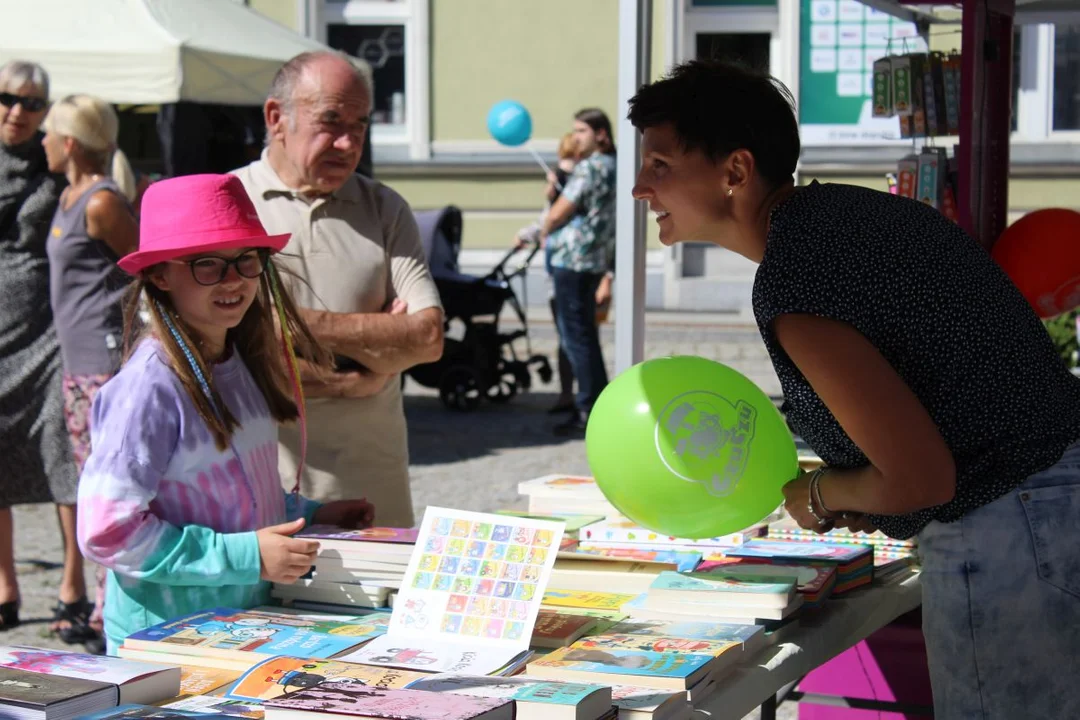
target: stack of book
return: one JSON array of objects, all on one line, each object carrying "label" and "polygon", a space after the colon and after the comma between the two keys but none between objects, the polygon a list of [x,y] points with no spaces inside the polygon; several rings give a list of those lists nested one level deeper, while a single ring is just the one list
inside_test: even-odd
[{"label": "stack of book", "polygon": [[664,572],[658,577],[646,593],[625,604],[622,609],[634,618],[662,620],[669,619],[719,623],[776,625],[793,616],[803,604],[804,598],[796,592],[796,581],[793,577],[755,575],[735,570],[724,572],[715,569],[709,574]]},{"label": "stack of book", "polygon": [[275,584],[272,591],[273,597],[286,602],[299,602],[310,608],[314,605],[381,608],[391,605],[393,596],[401,586],[417,537],[417,530],[396,528],[372,528],[361,530],[343,530],[339,528],[313,526],[296,536],[319,541],[319,549],[311,577],[302,579],[291,585]]},{"label": "stack of book", "polygon": [[728,557],[753,558],[760,562],[772,564],[826,565],[835,567],[836,579],[833,594],[838,595],[872,583],[874,574],[874,548],[868,545],[832,543],[813,543],[785,540],[757,539],[738,547],[729,549],[722,554]]},{"label": "stack of book", "polygon": [[755,558],[729,557],[716,554],[698,565],[695,572],[700,574],[727,573],[733,570],[759,576],[785,577],[794,580],[796,584],[796,590],[804,599],[803,607],[808,609],[821,607],[831,595],[836,583],[837,574],[835,566],[831,564],[802,565],[779,562],[767,563]]},{"label": "stack of book", "polygon": [[563,537],[560,547],[560,551],[575,551],[578,545],[580,529],[604,519],[601,515],[564,512],[541,515],[524,511],[503,509],[496,511],[496,514],[550,521],[560,522],[564,523]]},{"label": "stack of book", "polygon": [[657,550],[695,552],[714,552],[740,545],[751,539],[765,537],[768,531],[768,525],[763,523],[752,526],[741,531],[722,536],[710,538],[693,539],[668,536],[646,529],[625,518],[618,517],[606,519],[585,527],[580,532],[579,547],[583,549],[607,549],[612,548],[636,550]]},{"label": "stack of book", "polygon": [[583,476],[561,475],[549,475],[520,482],[517,491],[528,498],[528,513],[538,516],[557,516],[567,514],[592,515],[604,518],[622,516],[606,499],[593,478]]},{"label": "stack of book", "polygon": [[121,658],[172,665],[188,665],[244,672],[270,655],[292,655],[318,659],[329,658],[353,651],[387,631],[388,618],[383,614],[350,617],[307,615],[279,608],[259,608],[252,610],[218,608],[179,617],[151,627],[127,637],[117,652]]},{"label": "stack of book", "polygon": [[82,717],[97,712],[115,710],[119,705],[131,703],[150,704],[176,696],[180,692],[181,674],[179,669],[106,657],[23,646],[2,646],[0,650],[0,717],[53,719]]}]

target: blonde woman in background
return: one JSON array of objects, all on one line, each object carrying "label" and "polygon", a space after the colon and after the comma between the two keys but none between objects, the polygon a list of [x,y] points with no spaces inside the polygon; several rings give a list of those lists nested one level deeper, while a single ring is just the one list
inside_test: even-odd
[{"label": "blonde woman in background", "polygon": [[[80,473],[90,450],[90,408],[96,393],[120,367],[123,330],[122,301],[130,279],[116,266],[119,259],[138,247],[138,229],[131,203],[138,193],[135,178],[127,159],[116,146],[120,122],[111,104],[90,96],[76,95],[64,98],[50,109],[44,125],[46,133],[42,141],[50,171],[65,175],[69,184],[60,199],[46,244],[50,266],[50,299],[62,357],[64,414],[76,464]],[[100,609],[103,605],[103,584],[99,576],[96,609],[87,598],[82,559],[76,539],[76,511],[74,498],[58,499],[65,550],[64,574],[54,615],[53,629],[65,643],[85,643],[91,650],[101,645]]]}]

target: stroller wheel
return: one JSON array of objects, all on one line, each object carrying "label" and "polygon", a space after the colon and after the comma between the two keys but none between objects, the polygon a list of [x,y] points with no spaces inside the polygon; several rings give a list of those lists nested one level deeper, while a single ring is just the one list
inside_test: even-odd
[{"label": "stroller wheel", "polygon": [[518,394],[518,384],[516,379],[512,376],[505,376],[487,389],[487,397],[492,402],[500,404],[507,403]]},{"label": "stroller wheel", "polygon": [[439,388],[440,399],[447,408],[460,411],[473,411],[479,406],[481,399],[481,393],[479,380],[476,371],[466,366],[455,366],[447,370],[440,379]]}]

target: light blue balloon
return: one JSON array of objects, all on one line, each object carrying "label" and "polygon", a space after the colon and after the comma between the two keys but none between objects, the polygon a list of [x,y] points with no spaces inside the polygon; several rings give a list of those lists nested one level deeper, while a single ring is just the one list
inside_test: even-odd
[{"label": "light blue balloon", "polygon": [[497,103],[492,107],[487,116],[487,126],[490,133],[500,144],[513,147],[521,145],[528,141],[531,135],[532,127],[531,117],[526,109],[521,103],[511,100],[505,100]]}]

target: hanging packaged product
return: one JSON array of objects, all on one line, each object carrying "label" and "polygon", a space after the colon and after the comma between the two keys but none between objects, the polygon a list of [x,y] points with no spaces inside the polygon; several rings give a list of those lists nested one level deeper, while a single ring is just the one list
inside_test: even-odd
[{"label": "hanging packaged product", "polygon": [[918,159],[916,155],[912,154],[907,156],[898,162],[897,182],[897,195],[913,199],[916,197],[916,191],[918,167]]},{"label": "hanging packaged product", "polygon": [[912,111],[911,104],[911,65],[908,56],[892,56],[885,59],[889,60],[892,76],[891,81],[893,113],[901,118],[910,116]]},{"label": "hanging packaged product", "polygon": [[926,113],[927,136],[934,137],[946,135],[948,131],[947,126],[944,93],[944,75],[943,54],[935,52],[927,55],[924,65],[923,84]]},{"label": "hanging packaged product", "polygon": [[956,198],[956,186],[958,178],[957,167],[957,163],[955,158],[949,158],[946,163],[947,171],[945,180],[941,206],[941,211],[946,217],[954,222],[959,222]]},{"label": "hanging packaged product", "polygon": [[959,135],[960,107],[960,79],[961,57],[958,53],[951,53],[944,59],[943,68],[943,80],[946,127],[946,135]]},{"label": "hanging packaged product", "polygon": [[916,196],[918,200],[940,210],[944,189],[944,184],[947,167],[947,156],[944,148],[926,148],[918,155],[918,175]]},{"label": "hanging packaged product", "polygon": [[872,117],[891,117],[895,114],[893,102],[893,76],[891,60],[888,56],[877,60],[873,63],[872,98]]},{"label": "hanging packaged product", "polygon": [[928,56],[923,53],[910,55],[911,71],[911,98],[912,112],[911,133],[910,137],[917,138],[923,138],[928,136],[925,90],[925,69],[928,63]]}]

